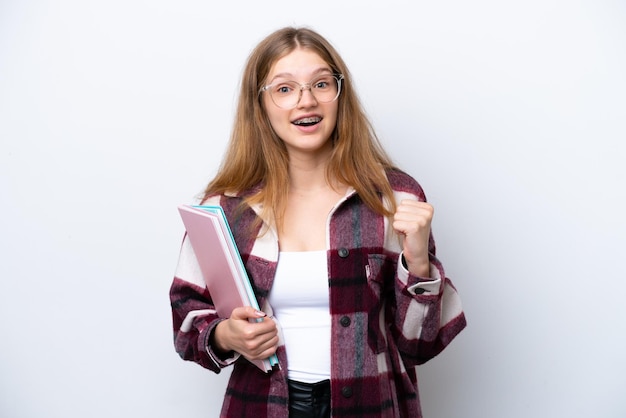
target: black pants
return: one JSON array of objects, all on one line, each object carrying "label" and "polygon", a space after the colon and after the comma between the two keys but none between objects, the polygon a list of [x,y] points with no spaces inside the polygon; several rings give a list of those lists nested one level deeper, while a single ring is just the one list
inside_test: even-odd
[{"label": "black pants", "polygon": [[330,381],[326,380],[311,384],[290,380],[288,381],[289,393],[289,418],[330,418]]}]

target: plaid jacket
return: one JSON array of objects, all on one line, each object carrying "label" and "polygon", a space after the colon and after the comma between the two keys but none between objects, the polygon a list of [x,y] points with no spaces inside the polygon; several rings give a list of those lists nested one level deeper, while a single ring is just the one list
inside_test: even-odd
[{"label": "plaid jacket", "polygon": [[[430,239],[431,278],[421,278],[410,275],[400,262],[400,241],[386,218],[370,211],[355,192],[350,192],[335,208],[328,220],[328,249],[330,314],[332,318],[331,333],[331,405],[333,417],[421,417],[416,371],[416,367],[437,355],[467,325],[459,297],[436,257],[434,240]],[[221,417],[275,418],[288,417],[287,361],[284,345],[278,347],[277,354],[282,367],[265,374],[239,355],[223,360],[212,351],[208,338],[220,319],[210,311],[213,307],[188,240],[184,239],[175,276],[170,291],[173,320],[175,349],[183,359],[193,361],[217,373],[223,368],[234,364],[223,403]],[[250,235],[250,227],[257,215],[253,208],[234,213],[242,197],[217,196],[209,203],[223,205],[261,307],[266,312],[272,312],[267,303],[278,261],[279,249],[277,237],[272,230],[256,238]],[[408,198],[426,200],[423,191],[414,179],[400,171],[390,171],[388,176],[397,200]]]}]

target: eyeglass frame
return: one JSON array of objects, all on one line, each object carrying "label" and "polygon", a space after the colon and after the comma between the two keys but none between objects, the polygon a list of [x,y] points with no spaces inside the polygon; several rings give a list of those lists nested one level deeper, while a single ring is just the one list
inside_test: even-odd
[{"label": "eyeglass frame", "polygon": [[[318,75],[310,80],[308,83],[302,84],[299,83],[294,80],[286,80],[285,82],[293,83],[299,86],[299,95],[298,99],[292,107],[285,108],[278,105],[270,92],[270,97],[273,103],[278,107],[285,110],[288,110],[296,108],[302,99],[303,90],[308,89],[317,102],[319,100],[313,92],[312,87],[312,82],[317,80],[319,78],[323,77],[323,75]],[[341,93],[342,89],[342,81],[346,79],[342,73],[333,73],[329,74],[337,81],[337,94],[332,100],[325,102],[320,103],[331,103],[338,99]],[[278,83],[274,83],[263,86],[259,90],[259,94],[264,92],[268,92],[270,88],[276,85]]]}]

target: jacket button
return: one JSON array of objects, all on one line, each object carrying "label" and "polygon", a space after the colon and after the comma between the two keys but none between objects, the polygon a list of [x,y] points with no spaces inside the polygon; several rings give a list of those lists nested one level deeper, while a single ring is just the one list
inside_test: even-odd
[{"label": "jacket button", "polygon": [[344,386],[341,390],[342,396],[345,398],[349,398],[351,397],[353,393],[352,388],[348,386]]},{"label": "jacket button", "polygon": [[338,249],[338,254],[341,258],[345,258],[348,257],[349,253],[348,249],[341,247],[343,248]]},{"label": "jacket button", "polygon": [[340,320],[340,324],[344,327],[348,327],[351,323],[351,321],[349,317],[347,316],[342,316]]},{"label": "jacket button", "polygon": [[415,294],[420,295],[426,292],[427,291],[423,288],[415,288],[414,290]]}]

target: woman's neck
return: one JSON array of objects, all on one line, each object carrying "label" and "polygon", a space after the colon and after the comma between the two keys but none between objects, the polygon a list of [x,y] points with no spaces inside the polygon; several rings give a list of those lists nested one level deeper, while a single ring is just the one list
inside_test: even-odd
[{"label": "woman's neck", "polygon": [[289,174],[290,178],[290,190],[300,192],[315,192],[329,187],[327,176],[327,158],[308,158],[304,159],[291,157],[290,162]]}]

